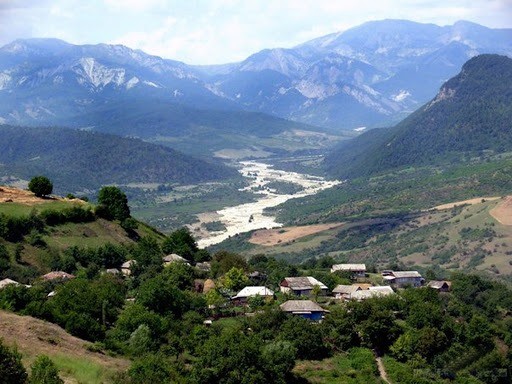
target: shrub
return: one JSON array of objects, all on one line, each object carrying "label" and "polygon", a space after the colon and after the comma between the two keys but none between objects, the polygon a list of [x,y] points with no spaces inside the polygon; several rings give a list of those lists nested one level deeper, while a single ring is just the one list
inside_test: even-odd
[{"label": "shrub", "polygon": [[44,355],[40,355],[34,362],[31,367],[31,373],[29,381],[29,384],[64,384],[64,381],[59,377],[57,368],[53,362],[48,356]]}]

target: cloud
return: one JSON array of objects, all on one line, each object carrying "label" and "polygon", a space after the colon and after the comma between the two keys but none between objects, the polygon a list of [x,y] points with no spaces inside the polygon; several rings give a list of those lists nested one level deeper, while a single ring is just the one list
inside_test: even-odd
[{"label": "cloud", "polygon": [[196,0],[192,1],[168,0],[0,0],[0,43],[5,43],[20,37],[57,36],[73,43],[97,43],[104,42],[119,43],[154,54],[195,64],[218,63],[242,60],[251,54],[265,48],[291,47],[322,35],[342,31],[367,21],[387,18],[412,20],[419,22],[447,25],[464,18],[490,27],[512,27],[512,0],[360,0],[356,1],[310,0]]}]

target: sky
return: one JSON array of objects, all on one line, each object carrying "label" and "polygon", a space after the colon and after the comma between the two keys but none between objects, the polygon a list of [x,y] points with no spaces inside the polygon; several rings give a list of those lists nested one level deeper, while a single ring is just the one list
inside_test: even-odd
[{"label": "sky", "polygon": [[55,37],[74,44],[94,44],[101,43],[120,44],[166,58],[183,61],[189,64],[217,64],[240,61],[262,49],[281,47],[288,48],[326,34],[343,31],[368,21],[387,19],[403,19],[440,25],[450,25],[459,20],[467,20],[492,28],[512,28],[512,0],[141,0],[0,0],[0,47],[18,38],[43,37]]}]

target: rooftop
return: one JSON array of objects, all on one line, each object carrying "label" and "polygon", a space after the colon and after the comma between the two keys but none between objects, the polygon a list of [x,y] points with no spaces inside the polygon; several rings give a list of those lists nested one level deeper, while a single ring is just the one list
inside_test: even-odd
[{"label": "rooftop", "polygon": [[313,301],[309,300],[289,300],[284,303],[280,305],[281,310],[286,311],[284,312],[299,313],[321,312],[325,312],[325,310]]},{"label": "rooftop", "polygon": [[331,272],[340,271],[366,271],[366,265],[364,264],[336,264],[332,266],[331,271]]},{"label": "rooftop", "polygon": [[233,297],[233,299],[238,298],[250,297],[255,296],[273,296],[274,294],[275,293],[271,290],[263,286],[248,286],[244,288],[237,294],[237,295]]}]

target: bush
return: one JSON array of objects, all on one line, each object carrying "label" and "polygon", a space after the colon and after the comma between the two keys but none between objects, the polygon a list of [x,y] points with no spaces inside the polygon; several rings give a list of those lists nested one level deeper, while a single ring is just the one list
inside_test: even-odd
[{"label": "bush", "polygon": [[0,376],[2,384],[16,384],[25,383],[27,379],[27,374],[25,369],[22,364],[21,360],[21,356],[15,348],[10,348],[4,345],[0,338]]},{"label": "bush", "polygon": [[51,181],[47,177],[43,176],[34,176],[30,181],[28,185],[29,190],[35,194],[36,196],[41,197],[46,196],[52,193],[53,189],[53,185]]},{"label": "bush", "polygon": [[64,381],[59,377],[57,368],[53,362],[48,356],[44,355],[40,355],[34,362],[31,367],[31,373],[29,381],[29,384],[64,384]]}]

